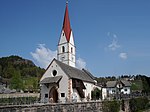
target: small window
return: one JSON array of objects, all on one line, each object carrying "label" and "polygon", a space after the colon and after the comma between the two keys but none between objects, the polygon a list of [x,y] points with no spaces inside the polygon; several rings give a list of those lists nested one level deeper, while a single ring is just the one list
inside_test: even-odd
[{"label": "small window", "polygon": [[62,51],[64,54],[65,50],[65,47],[63,45],[62,47]]},{"label": "small window", "polygon": [[48,98],[48,94],[45,94],[45,98]]},{"label": "small window", "polygon": [[61,93],[61,97],[65,97],[65,93]]},{"label": "small window", "polygon": [[71,53],[73,53],[73,48],[71,46]]},{"label": "small window", "polygon": [[127,89],[124,89],[124,91],[127,91]]},{"label": "small window", "polygon": [[112,90],[113,93],[115,93],[115,90]]},{"label": "small window", "polygon": [[72,58],[72,62],[74,60],[73,56]]}]

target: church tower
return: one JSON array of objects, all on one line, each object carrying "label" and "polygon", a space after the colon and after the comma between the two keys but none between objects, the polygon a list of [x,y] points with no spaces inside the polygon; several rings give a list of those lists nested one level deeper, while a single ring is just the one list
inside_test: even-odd
[{"label": "church tower", "polygon": [[60,61],[70,66],[75,67],[75,62],[76,64],[75,59],[76,61],[75,56],[75,48],[73,34],[70,24],[68,9],[68,3],[66,3],[66,6],[64,18],[63,25],[60,38],[58,45],[57,58]]}]

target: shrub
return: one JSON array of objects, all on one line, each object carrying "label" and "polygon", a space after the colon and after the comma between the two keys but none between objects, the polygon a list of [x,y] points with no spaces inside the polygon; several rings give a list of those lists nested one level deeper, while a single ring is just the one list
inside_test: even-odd
[{"label": "shrub", "polygon": [[5,105],[20,105],[27,104],[31,104],[35,103],[38,99],[37,97],[16,97],[12,98],[0,98],[0,106]]},{"label": "shrub", "polygon": [[102,106],[102,111],[105,112],[119,112],[120,108],[120,102],[116,101],[103,101]]},{"label": "shrub", "polygon": [[98,99],[102,97],[102,93],[101,90],[100,90],[97,88],[95,88],[91,93],[92,100],[100,100]]},{"label": "shrub", "polygon": [[134,98],[130,99],[129,104],[131,112],[135,112],[143,110],[148,108],[149,101],[148,98],[144,97],[140,97],[142,98]]}]

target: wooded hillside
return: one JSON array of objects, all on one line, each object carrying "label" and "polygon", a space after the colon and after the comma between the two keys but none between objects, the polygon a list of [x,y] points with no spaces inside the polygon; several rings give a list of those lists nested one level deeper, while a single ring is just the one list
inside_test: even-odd
[{"label": "wooded hillside", "polygon": [[27,59],[23,59],[22,57],[16,56],[10,56],[8,57],[4,57],[0,58],[0,73],[1,79],[0,77],[0,82],[3,83],[7,84],[10,88],[15,89],[23,89],[21,90],[30,89],[36,89],[38,88],[38,84],[39,80],[45,71],[45,70],[41,68],[36,66],[32,61]]}]

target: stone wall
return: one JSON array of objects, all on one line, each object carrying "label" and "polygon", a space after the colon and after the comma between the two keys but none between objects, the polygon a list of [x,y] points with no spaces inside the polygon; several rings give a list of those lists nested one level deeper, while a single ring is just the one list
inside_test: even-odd
[{"label": "stone wall", "polygon": [[10,106],[1,106],[0,108],[0,112],[102,112],[102,102],[98,101],[99,102],[86,102],[70,103],[65,103],[49,104],[38,104],[30,105]]}]

